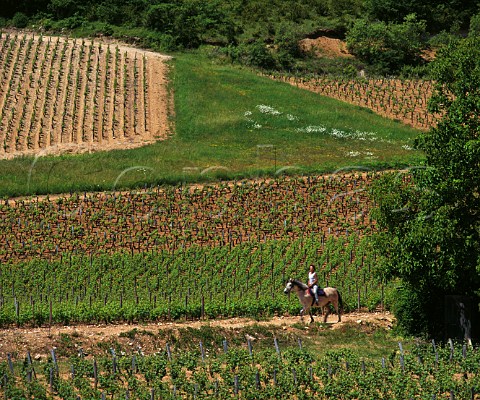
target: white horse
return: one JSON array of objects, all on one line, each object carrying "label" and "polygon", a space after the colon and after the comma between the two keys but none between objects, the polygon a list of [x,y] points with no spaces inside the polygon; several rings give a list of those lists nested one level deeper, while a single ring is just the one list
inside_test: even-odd
[{"label": "white horse", "polygon": [[[312,307],[323,307],[332,304],[334,307],[338,316],[338,322],[341,322],[341,311],[343,306],[342,299],[338,290],[332,287],[327,287],[323,288],[325,295],[318,295],[318,304],[315,304],[315,296],[310,291],[307,285],[297,280],[289,279],[284,290],[284,294],[288,294],[292,291],[296,292],[300,302],[303,307],[300,312],[302,320],[305,313],[309,312],[311,319],[311,324],[314,320],[312,313]],[[324,316],[324,323],[325,323],[330,312],[330,308],[327,306],[327,311]]]}]

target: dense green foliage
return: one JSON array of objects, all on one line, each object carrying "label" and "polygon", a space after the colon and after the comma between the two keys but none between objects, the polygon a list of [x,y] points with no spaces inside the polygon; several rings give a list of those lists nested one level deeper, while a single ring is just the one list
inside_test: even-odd
[{"label": "dense green foliage", "polygon": [[376,19],[387,22],[395,22],[400,23],[408,14],[415,13],[419,19],[427,21],[428,29],[431,33],[436,33],[442,30],[452,30],[467,29],[470,17],[474,13],[478,10],[479,4],[478,0],[452,0],[448,1],[430,0],[425,1],[405,0],[365,0],[366,11],[372,19]]},{"label": "dense green foliage", "polygon": [[21,365],[5,362],[0,363],[0,374],[4,377],[0,391],[7,398],[65,399],[84,398],[135,399],[220,398],[265,399],[289,399],[294,396],[300,399],[346,399],[369,400],[375,398],[401,399],[412,398],[447,398],[474,399],[480,384],[478,365],[480,360],[478,348],[471,349],[452,344],[447,347],[419,343],[410,351],[393,351],[388,359],[376,360],[367,359],[347,349],[328,350],[324,356],[316,357],[313,347],[278,344],[278,341],[270,339],[270,346],[259,350],[256,343],[247,350],[244,344],[233,346],[225,340],[212,345],[195,343],[199,347],[187,349],[168,344],[155,355],[125,354],[122,349],[111,349],[111,356],[105,355],[95,360],[82,356],[58,357],[55,353],[45,361],[33,361],[27,357]]},{"label": "dense green foliage", "polygon": [[424,38],[426,26],[424,21],[418,21],[415,14],[409,14],[401,24],[378,22],[373,22],[363,19],[357,19],[352,28],[347,34],[346,40],[349,51],[363,61],[376,66],[382,73],[387,73],[393,71],[398,71],[406,65],[415,65],[420,63],[421,52],[424,47]]},{"label": "dense green foliage", "polygon": [[[74,30],[79,35],[99,35],[114,36],[156,49],[165,50],[196,48],[205,43],[220,45],[232,60],[265,69],[280,69],[289,70],[306,69],[311,71],[317,68],[315,63],[304,63],[309,54],[303,54],[290,39],[316,37],[325,34],[336,37],[343,37],[346,33],[358,43],[361,37],[358,30],[366,30],[363,34],[370,37],[364,44],[371,43],[371,37],[385,36],[381,46],[373,46],[368,57],[364,57],[356,45],[352,47],[367,64],[373,64],[373,71],[383,73],[399,72],[403,64],[410,65],[418,56],[419,45],[422,49],[427,47],[426,35],[419,36],[424,30],[434,34],[443,31],[456,33],[469,29],[471,15],[479,12],[479,0],[430,1],[426,2],[379,0],[303,0],[299,1],[277,0],[268,3],[258,0],[236,0],[220,1],[180,0],[176,1],[118,0],[89,1],[61,0],[16,1],[6,0],[6,5],[2,7],[0,24],[8,24],[18,27],[25,27],[29,22],[37,28],[54,31]],[[413,12],[421,22],[404,22]],[[353,60],[348,61],[359,70],[360,65]]]},{"label": "dense green foliage", "polygon": [[480,41],[478,37],[471,37],[443,49],[436,60],[434,71],[438,89],[431,102],[432,110],[442,112],[444,116],[437,126],[419,137],[418,146],[426,153],[426,167],[412,170],[409,179],[402,179],[402,174],[390,175],[378,185],[375,195],[379,205],[377,219],[382,232],[377,237],[379,247],[385,255],[382,273],[388,276],[401,277],[405,285],[403,301],[399,306],[401,317],[398,322],[412,333],[441,333],[443,295],[450,294],[475,296],[480,288],[480,234],[479,199],[480,177],[478,170],[480,163],[480,90]]}]

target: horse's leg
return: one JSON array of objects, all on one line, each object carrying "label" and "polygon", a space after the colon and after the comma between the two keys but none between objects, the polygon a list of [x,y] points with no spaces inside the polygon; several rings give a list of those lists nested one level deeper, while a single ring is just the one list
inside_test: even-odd
[{"label": "horse's leg", "polygon": [[324,323],[328,322],[327,321],[327,318],[330,313],[330,309],[329,304],[328,302],[325,307],[326,309],[326,311],[324,315]]},{"label": "horse's leg", "polygon": [[334,306],[338,316],[338,322],[341,322],[341,312],[338,300],[337,298],[337,302],[336,300]]},{"label": "horse's leg", "polygon": [[303,307],[300,311],[301,320],[303,323],[304,319],[303,317],[304,315],[304,311],[305,311]]},{"label": "horse's leg", "polygon": [[312,311],[314,310],[311,308],[310,309],[310,319],[311,317],[310,323],[313,323],[314,322],[313,313]]}]

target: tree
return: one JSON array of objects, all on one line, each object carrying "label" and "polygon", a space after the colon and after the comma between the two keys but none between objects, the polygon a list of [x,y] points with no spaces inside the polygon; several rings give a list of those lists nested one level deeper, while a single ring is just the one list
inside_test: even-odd
[{"label": "tree", "polygon": [[425,21],[418,21],[415,14],[409,14],[404,20],[402,24],[379,22],[371,22],[365,19],[360,19],[356,20],[353,26],[347,33],[346,40],[349,51],[361,60],[377,67],[380,71],[385,73],[398,71],[405,65],[416,65],[420,60],[421,51],[424,46],[423,38],[425,33]]},{"label": "tree", "polygon": [[437,126],[417,139],[417,147],[425,152],[426,165],[411,170],[406,174],[388,174],[374,186],[373,193],[377,206],[374,215],[377,220],[379,231],[375,238],[375,245],[382,255],[378,273],[385,279],[400,278],[402,283],[395,309],[399,325],[411,333],[437,334],[441,336],[443,325],[443,297],[448,294],[478,296],[480,287],[480,58],[480,37],[470,37],[442,49],[432,67],[437,90],[430,103],[430,111],[443,113],[443,117]]},{"label": "tree", "polygon": [[469,36],[480,36],[480,12],[479,14],[473,15],[470,20],[470,25]]},{"label": "tree", "polygon": [[463,29],[468,27],[469,18],[473,14],[478,11],[478,0],[426,0],[422,1],[408,0],[365,0],[365,9],[371,20],[379,20],[385,22],[393,22],[400,23],[408,14],[415,13],[419,18],[427,22],[428,31],[436,33],[445,30],[449,30],[452,26],[456,25]]},{"label": "tree", "polygon": [[15,14],[12,19],[12,25],[17,28],[23,29],[24,28],[28,26],[29,20],[27,16],[23,13],[19,12],[15,13]]}]

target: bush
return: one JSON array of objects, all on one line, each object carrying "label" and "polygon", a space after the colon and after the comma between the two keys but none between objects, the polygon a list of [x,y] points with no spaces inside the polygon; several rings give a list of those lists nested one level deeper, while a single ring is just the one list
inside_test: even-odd
[{"label": "bush", "polygon": [[228,47],[227,52],[233,62],[238,62],[245,65],[267,69],[273,69],[276,65],[275,59],[270,51],[262,40],[258,40],[252,43],[244,43],[237,46],[232,46]]},{"label": "bush", "polygon": [[458,41],[460,39],[457,35],[444,31],[443,31],[432,37],[429,41],[429,45],[435,48],[439,48],[451,45]]},{"label": "bush", "polygon": [[404,65],[416,65],[420,63],[421,59],[421,51],[425,47],[423,39],[426,31],[426,25],[424,21],[417,21],[416,16],[412,14],[407,16],[402,24],[388,24],[384,22],[376,22],[372,23],[365,19],[359,19],[347,33],[346,40],[349,51],[359,59],[381,70],[385,73],[396,72]]},{"label": "bush", "polygon": [[470,24],[469,36],[473,37],[474,36],[480,36],[480,13],[471,17]]},{"label": "bush", "polygon": [[425,311],[421,306],[421,302],[418,296],[418,292],[410,289],[407,285],[397,288],[392,306],[392,310],[397,320],[397,327],[402,334],[424,335],[428,331],[428,326]]},{"label": "bush", "polygon": [[77,14],[76,15],[66,18],[60,21],[56,25],[58,29],[63,29],[72,30],[81,27],[87,23],[87,20],[83,17]]},{"label": "bush", "polygon": [[104,23],[100,31],[101,34],[105,36],[111,36],[114,34],[114,30],[112,26],[110,24],[106,23]]},{"label": "bush", "polygon": [[12,21],[12,25],[17,28],[24,28],[28,26],[29,21],[28,17],[24,14],[20,12],[18,12],[13,16]]}]

